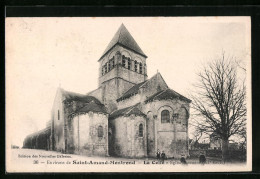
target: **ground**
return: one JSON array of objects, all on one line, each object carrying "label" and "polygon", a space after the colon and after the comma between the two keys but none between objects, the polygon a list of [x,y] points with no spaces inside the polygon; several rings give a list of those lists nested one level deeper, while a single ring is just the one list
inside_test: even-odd
[{"label": "ground", "polygon": [[[111,157],[91,157],[79,155],[69,154],[63,154],[58,152],[52,151],[39,150],[31,149],[10,149],[11,155],[10,161],[11,167],[7,167],[7,171],[34,172],[34,171],[43,172],[92,172],[96,171],[100,172],[111,171],[117,172],[124,171],[147,171],[151,170],[156,171],[176,171],[180,169],[185,165],[181,165],[179,159],[169,159],[164,162],[164,164],[156,159],[153,158],[131,159]],[[195,169],[197,165],[200,170],[203,170],[203,167],[207,168],[208,166],[212,166],[212,164],[216,166],[220,166],[220,164],[224,166],[221,160],[212,158],[207,158],[207,162],[204,166],[200,165],[198,159],[187,159],[188,165],[185,166],[187,172],[187,166],[193,165],[188,169]],[[8,165],[8,159],[7,162]]]}]

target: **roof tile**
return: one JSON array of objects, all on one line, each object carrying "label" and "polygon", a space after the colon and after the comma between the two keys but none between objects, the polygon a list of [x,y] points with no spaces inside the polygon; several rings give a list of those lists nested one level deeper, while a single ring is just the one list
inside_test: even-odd
[{"label": "roof tile", "polygon": [[76,112],[87,112],[91,111],[94,112],[98,112],[107,113],[107,112],[104,105],[98,104],[96,104],[96,103],[92,101],[92,102],[89,103],[83,107],[77,110],[79,111]]},{"label": "roof tile", "polygon": [[135,105],[121,109],[118,110],[113,112],[109,117],[110,120],[117,118],[121,116],[130,116],[132,114],[139,116],[147,116],[144,113],[139,110],[137,106],[139,105],[137,104]]},{"label": "roof tile", "polygon": [[173,90],[168,88],[168,89],[160,91],[149,97],[145,102],[147,103],[151,101],[156,100],[171,99],[178,98],[182,100],[186,101],[190,103],[191,101],[191,100],[178,93]]},{"label": "roof tile", "polygon": [[98,99],[92,96],[86,95],[81,94],[67,91],[63,90],[63,94],[65,98],[66,101],[80,101],[88,103],[92,101],[93,101],[97,104],[102,104]]}]

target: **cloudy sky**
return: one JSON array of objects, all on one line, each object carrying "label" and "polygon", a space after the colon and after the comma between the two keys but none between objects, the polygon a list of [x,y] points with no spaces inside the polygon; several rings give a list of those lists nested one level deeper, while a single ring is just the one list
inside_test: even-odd
[{"label": "cloudy sky", "polygon": [[44,128],[46,123],[51,117],[50,113],[57,87],[60,85],[63,89],[84,94],[97,88],[98,78],[98,60],[115,33],[122,23],[124,24],[144,52],[148,57],[147,61],[148,77],[153,76],[159,70],[169,87],[182,94],[188,96],[196,79],[196,74],[200,65],[220,55],[223,50],[230,56],[234,56],[245,64],[249,63],[251,58],[250,48],[250,18],[246,17],[129,17],[103,18],[87,17],[81,18],[68,17],[64,18],[6,18],[6,92],[7,106],[6,113],[7,137],[11,143],[22,146],[23,138],[30,133]]}]

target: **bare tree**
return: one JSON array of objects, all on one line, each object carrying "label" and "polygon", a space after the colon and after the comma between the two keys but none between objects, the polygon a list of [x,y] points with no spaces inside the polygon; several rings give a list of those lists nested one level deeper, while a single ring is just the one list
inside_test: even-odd
[{"label": "bare tree", "polygon": [[241,69],[245,72],[246,72],[246,68],[244,67],[244,63],[243,65],[241,60],[235,60],[235,64]]},{"label": "bare tree", "polygon": [[240,150],[241,148],[244,152],[246,150],[247,140],[247,134],[245,126],[241,131],[240,129],[240,132],[238,134],[241,140],[240,143]]},{"label": "bare tree", "polygon": [[233,58],[226,58],[224,52],[221,57],[221,58],[214,60],[202,68],[202,72],[198,73],[199,80],[195,87],[195,93],[192,97],[193,101],[192,107],[194,108],[196,112],[195,127],[197,131],[202,132],[209,135],[214,132],[222,139],[222,156],[225,161],[228,157],[228,142],[230,137],[235,135],[239,135],[245,128],[246,122],[246,106],[245,102],[246,98],[246,92],[244,84],[240,84],[237,79],[237,75],[236,70],[237,66]]}]

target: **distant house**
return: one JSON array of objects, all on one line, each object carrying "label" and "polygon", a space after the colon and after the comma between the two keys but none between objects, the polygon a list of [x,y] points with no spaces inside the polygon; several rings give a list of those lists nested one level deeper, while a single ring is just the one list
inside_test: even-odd
[{"label": "distant house", "polygon": [[[222,150],[222,140],[216,133],[212,133],[210,136],[210,149],[215,150]],[[239,144],[236,142],[229,142],[228,146],[229,150],[239,150]]]},{"label": "distant house", "polygon": [[210,148],[210,144],[208,143],[201,143],[197,140],[191,140],[190,143],[189,148],[190,146],[190,150],[208,150]]},{"label": "distant house", "polygon": [[210,136],[210,147],[209,148],[213,150],[221,150],[222,148],[222,141],[220,137],[215,133],[212,133]]}]

